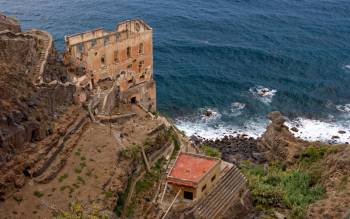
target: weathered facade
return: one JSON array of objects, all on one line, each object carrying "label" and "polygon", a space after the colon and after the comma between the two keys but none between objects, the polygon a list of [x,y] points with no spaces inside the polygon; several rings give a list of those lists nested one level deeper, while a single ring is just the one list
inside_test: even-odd
[{"label": "weathered facade", "polygon": [[184,199],[193,200],[197,200],[212,190],[212,189],[219,178],[221,169],[220,168],[221,160],[219,159],[202,155],[190,153],[180,152],[173,167],[172,168],[167,178],[167,182],[172,186],[172,189],[177,193],[180,189],[182,193],[180,197]]},{"label": "weathered facade", "polygon": [[126,103],[139,103],[145,107],[148,111],[155,111],[156,107],[156,87],[153,78],[153,53],[152,30],[143,20],[136,19],[122,22],[117,25],[115,31],[109,32],[101,28],[77,34],[71,35],[65,37],[66,49],[64,57],[64,63],[70,66],[69,70],[74,76],[77,82],[85,85],[88,83],[93,87],[98,86],[101,81],[110,80],[116,82],[118,97],[120,101]]}]

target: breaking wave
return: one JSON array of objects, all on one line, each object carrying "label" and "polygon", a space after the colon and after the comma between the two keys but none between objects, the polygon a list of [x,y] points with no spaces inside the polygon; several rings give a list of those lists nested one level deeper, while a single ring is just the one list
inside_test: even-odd
[{"label": "breaking wave", "polygon": [[[269,123],[269,120],[262,118],[252,118],[247,120],[244,124],[237,125],[234,123],[225,122],[221,116],[222,114],[217,110],[210,109],[211,116],[209,118],[202,114],[200,116],[184,118],[179,118],[175,120],[176,126],[183,131],[189,136],[195,136],[210,139],[220,139],[227,135],[236,136],[244,134],[250,137],[257,138],[261,136],[265,131],[266,127]],[[319,120],[304,118],[300,117],[292,120],[287,120],[286,124],[290,129],[294,127],[298,131],[291,131],[295,136],[308,141],[319,141],[327,143],[343,143],[350,142],[350,119],[338,121],[333,116],[329,116],[329,119],[323,121]],[[245,104],[236,102],[231,105],[232,116],[242,112],[245,107]],[[348,112],[350,104],[337,106],[337,109],[344,112]],[[209,109],[199,109],[200,113],[207,112]]]},{"label": "breaking wave", "polygon": [[349,113],[350,113],[350,104],[346,104],[344,105],[336,105],[336,109],[342,112]]},{"label": "breaking wave", "polygon": [[277,92],[277,90],[273,89],[272,89],[258,85],[258,86],[253,87],[249,89],[249,92],[255,97],[264,103],[268,104],[271,103],[273,98]]},{"label": "breaking wave", "polygon": [[329,143],[341,143],[350,142],[350,120],[338,121],[339,122],[333,121],[327,121],[315,120],[303,118],[298,118],[292,121],[288,121],[286,124],[289,128],[296,127],[298,130],[298,132],[293,132],[294,135],[301,138],[305,140],[314,141],[319,141]]}]

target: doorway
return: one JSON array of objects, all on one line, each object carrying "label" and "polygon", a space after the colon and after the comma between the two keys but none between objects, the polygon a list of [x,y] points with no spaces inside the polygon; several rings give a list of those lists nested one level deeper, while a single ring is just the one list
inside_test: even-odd
[{"label": "doorway", "polygon": [[136,97],[132,97],[130,100],[131,104],[136,104],[137,102]]},{"label": "doorway", "polygon": [[184,190],[184,194],[182,195],[184,195],[184,199],[194,200],[193,199],[193,192],[185,191]]}]

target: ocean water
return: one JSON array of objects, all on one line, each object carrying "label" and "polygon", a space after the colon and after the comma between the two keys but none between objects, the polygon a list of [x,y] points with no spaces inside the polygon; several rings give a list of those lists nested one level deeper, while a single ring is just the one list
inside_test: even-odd
[{"label": "ocean water", "polygon": [[[299,131],[297,135],[306,139],[328,141],[335,135],[339,136],[338,142],[350,141],[350,0],[342,0],[205,0],[155,0],[151,1],[143,0],[55,0],[0,0],[0,11],[19,18],[24,29],[32,27],[48,30],[54,35],[56,45],[61,51],[64,47],[64,35],[99,27],[112,30],[118,21],[135,17],[142,18],[154,28],[154,71],[157,82],[158,110],[173,119],[180,128],[190,135],[194,134],[209,138],[221,137],[226,134],[246,133],[252,136],[260,136],[268,122],[266,115],[269,111],[280,110],[289,120],[288,125],[298,127]],[[209,118],[201,115],[204,111],[210,109],[214,114]],[[257,93],[267,87],[266,96],[262,97]],[[341,129],[346,134],[338,134]]]}]

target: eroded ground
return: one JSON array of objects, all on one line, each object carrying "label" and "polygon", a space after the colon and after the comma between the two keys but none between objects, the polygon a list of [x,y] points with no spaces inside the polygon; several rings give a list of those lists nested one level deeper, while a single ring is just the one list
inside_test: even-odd
[{"label": "eroded ground", "polygon": [[[148,133],[162,123],[161,119],[154,119],[136,106],[124,107],[114,112],[121,114],[132,111],[138,114],[132,118],[118,123],[109,124],[95,123],[90,122],[84,126],[81,130],[71,136],[66,145],[74,145],[73,149],[66,152],[67,161],[56,177],[47,183],[37,183],[35,178],[31,179],[21,190],[16,192],[12,197],[1,203],[0,214],[2,218],[52,218],[53,212],[57,212],[68,209],[70,203],[80,202],[87,210],[96,206],[101,210],[105,210],[107,213],[113,210],[117,194],[125,189],[130,174],[134,167],[132,164],[132,159],[127,159],[119,156],[119,152],[133,144],[137,144],[142,145],[148,137]],[[68,142],[72,139],[76,142]]]}]

